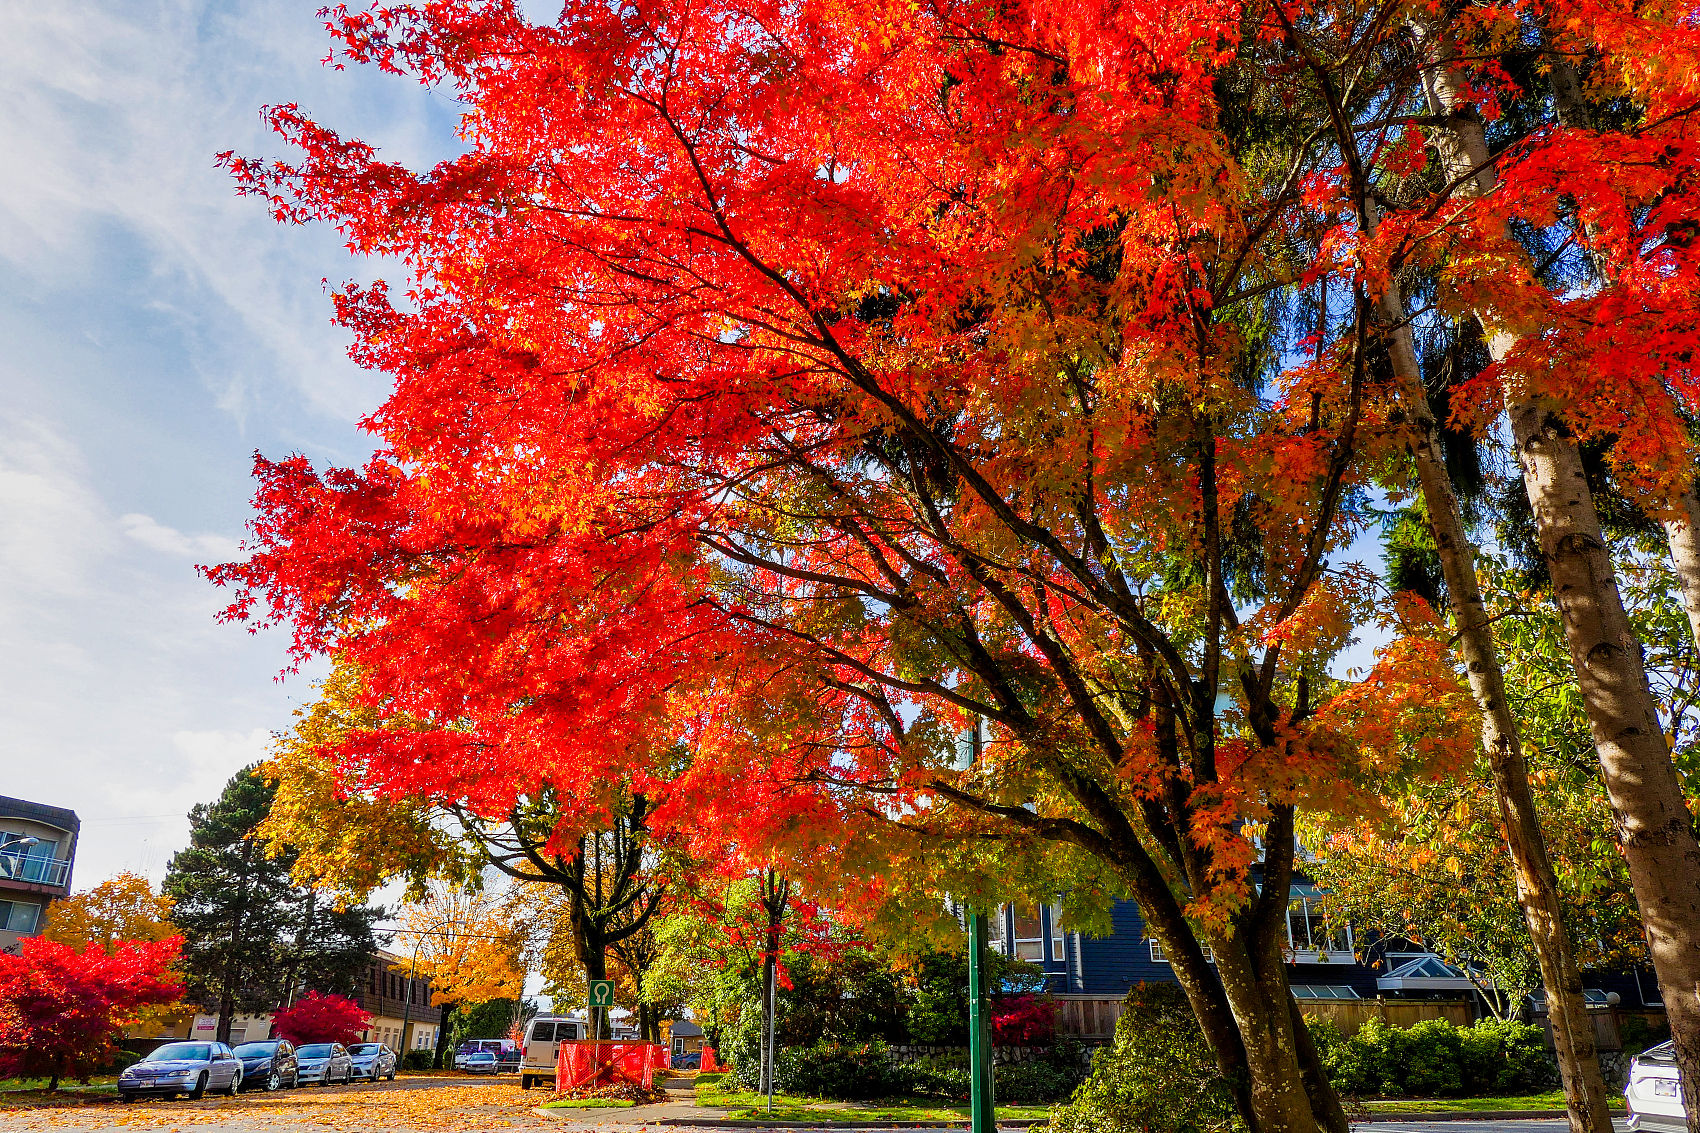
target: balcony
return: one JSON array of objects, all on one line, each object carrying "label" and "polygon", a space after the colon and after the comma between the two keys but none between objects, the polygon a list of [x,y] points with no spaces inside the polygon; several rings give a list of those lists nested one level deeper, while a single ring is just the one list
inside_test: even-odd
[{"label": "balcony", "polygon": [[65,889],[71,865],[71,861],[0,851],[0,882],[13,881]]}]

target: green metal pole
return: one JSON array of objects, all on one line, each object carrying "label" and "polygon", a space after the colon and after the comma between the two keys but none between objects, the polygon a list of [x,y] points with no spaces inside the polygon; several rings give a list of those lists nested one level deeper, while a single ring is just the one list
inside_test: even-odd
[{"label": "green metal pole", "polygon": [[971,1133],[996,1133],[990,1020],[989,990],[986,979],[986,955],[988,943],[988,929],[985,915],[971,910],[968,916],[969,1015],[969,1042],[971,1085]]}]

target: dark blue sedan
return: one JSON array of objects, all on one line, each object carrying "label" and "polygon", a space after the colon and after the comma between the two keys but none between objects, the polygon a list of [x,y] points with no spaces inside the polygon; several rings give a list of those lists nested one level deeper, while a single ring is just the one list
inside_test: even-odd
[{"label": "dark blue sedan", "polygon": [[242,1084],[244,1088],[274,1091],[286,1087],[292,1088],[299,1085],[299,1073],[295,1049],[287,1040],[275,1039],[245,1043],[235,1048],[234,1055],[242,1061],[243,1073]]}]

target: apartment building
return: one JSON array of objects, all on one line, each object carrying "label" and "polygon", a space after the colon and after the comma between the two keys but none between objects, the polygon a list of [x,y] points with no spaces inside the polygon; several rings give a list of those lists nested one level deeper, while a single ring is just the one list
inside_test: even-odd
[{"label": "apartment building", "polygon": [[72,810],[0,795],[0,951],[16,953],[20,939],[37,934],[43,928],[49,903],[69,893],[80,820]]}]

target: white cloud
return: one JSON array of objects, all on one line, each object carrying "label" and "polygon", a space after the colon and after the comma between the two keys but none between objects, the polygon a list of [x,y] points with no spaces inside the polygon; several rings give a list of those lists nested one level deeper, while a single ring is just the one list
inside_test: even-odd
[{"label": "white cloud", "polygon": [[72,595],[85,585],[91,561],[106,549],[110,538],[102,529],[101,504],[85,483],[83,463],[74,447],[45,421],[21,416],[11,419],[0,435],[0,613],[9,602],[32,601],[46,594]]},{"label": "white cloud", "polygon": [[119,523],[128,537],[149,548],[170,555],[193,559],[199,563],[213,564],[235,560],[242,554],[238,540],[215,534],[187,535],[171,527],[160,524],[151,516],[139,513],[129,513],[120,517]]}]

